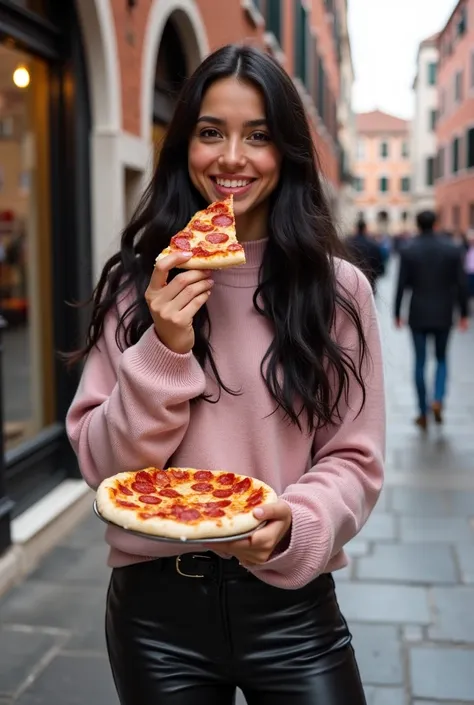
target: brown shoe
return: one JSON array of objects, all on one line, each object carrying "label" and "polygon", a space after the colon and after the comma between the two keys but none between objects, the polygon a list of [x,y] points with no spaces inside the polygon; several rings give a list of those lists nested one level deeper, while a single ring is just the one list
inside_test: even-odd
[{"label": "brown shoe", "polygon": [[428,420],[426,415],[421,415],[415,419],[415,424],[420,428],[423,430],[427,430],[428,424]]},{"label": "brown shoe", "polygon": [[442,412],[443,410],[441,402],[433,402],[432,406],[432,410],[435,422],[438,424],[442,424],[443,422]]}]

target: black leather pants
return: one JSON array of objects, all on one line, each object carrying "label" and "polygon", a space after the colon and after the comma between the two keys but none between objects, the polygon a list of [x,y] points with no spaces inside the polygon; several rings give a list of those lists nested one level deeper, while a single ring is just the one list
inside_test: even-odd
[{"label": "black leather pants", "polygon": [[188,554],[178,559],[164,559],[113,570],[107,601],[106,633],[110,661],[121,705],[233,705],[237,685],[244,692],[248,705],[366,705],[365,699],[351,644],[351,637],[336,601],[332,576],[325,574],[300,590],[282,590],[265,584],[240,567],[235,559],[224,561],[211,552],[198,557]]}]

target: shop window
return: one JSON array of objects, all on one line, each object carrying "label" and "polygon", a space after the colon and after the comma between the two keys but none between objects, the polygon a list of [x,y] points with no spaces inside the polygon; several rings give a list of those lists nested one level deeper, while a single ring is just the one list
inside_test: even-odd
[{"label": "shop window", "polygon": [[50,216],[49,113],[48,68],[41,60],[5,46],[0,46],[0,92],[3,132],[0,142],[0,312],[9,324],[3,335],[4,349],[3,372],[3,404],[5,423],[5,437],[7,450],[34,436],[56,419],[52,317],[51,228]]}]

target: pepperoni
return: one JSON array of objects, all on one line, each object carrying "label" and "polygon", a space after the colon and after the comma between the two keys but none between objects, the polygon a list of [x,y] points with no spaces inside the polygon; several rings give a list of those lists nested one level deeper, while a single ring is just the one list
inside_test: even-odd
[{"label": "pepperoni", "polygon": [[169,476],[168,476],[167,472],[161,471],[156,471],[154,477],[154,481],[155,483],[159,488],[168,487],[171,483]]},{"label": "pepperoni", "polygon": [[124,507],[131,508],[135,508],[139,509],[140,507],[137,505],[135,503],[118,499],[120,500],[116,500],[116,503],[121,506]]},{"label": "pepperoni", "polygon": [[193,229],[198,231],[201,232],[209,232],[213,230],[214,230],[214,226],[210,223],[207,223],[201,220],[194,220],[191,225]]},{"label": "pepperoni", "polygon": [[226,498],[230,497],[233,493],[233,489],[217,489],[212,493],[214,497],[221,498]]},{"label": "pepperoni", "polygon": [[149,504],[161,504],[162,500],[159,497],[155,496],[146,495],[142,495],[138,498],[142,503]]},{"label": "pepperoni", "polygon": [[199,246],[192,249],[193,255],[196,257],[209,257],[213,255],[214,253]]},{"label": "pepperoni", "polygon": [[251,488],[251,479],[249,478],[245,478],[245,479],[237,483],[233,486],[232,491],[236,494],[241,494],[247,491]]},{"label": "pepperoni", "polygon": [[174,478],[181,481],[185,481],[189,479],[189,472],[183,470],[175,469],[170,471]]},{"label": "pepperoni", "polygon": [[139,517],[144,520],[157,517],[164,518],[167,516],[165,512],[159,511],[161,512],[143,512],[139,513]]},{"label": "pepperoni", "polygon": [[263,499],[264,493],[263,488],[260,488],[252,493],[247,500],[246,504],[250,507],[251,506],[255,506],[259,504],[260,504]]},{"label": "pepperoni", "polygon": [[164,488],[159,491],[159,494],[164,497],[172,498],[176,498],[181,496],[180,493],[173,489],[169,488]]},{"label": "pepperoni", "polygon": [[233,219],[228,215],[224,213],[220,214],[216,214],[212,219],[213,226],[214,225],[217,227],[227,227],[233,225]]},{"label": "pepperoni", "polygon": [[215,202],[215,203],[211,205],[206,209],[208,213],[227,213],[228,211],[228,206],[223,202]]},{"label": "pepperoni", "polygon": [[189,239],[186,237],[178,236],[174,236],[172,239],[172,243],[174,247],[180,250],[186,251],[190,251],[191,249],[191,245]]},{"label": "pepperoni", "polygon": [[147,482],[139,481],[135,481],[137,482],[133,482],[131,486],[134,491],[140,494],[153,494],[156,490],[155,486],[149,481]]},{"label": "pepperoni", "polygon": [[232,243],[227,247],[227,251],[232,252],[241,251],[243,250],[243,246],[239,243]]},{"label": "pepperoni", "polygon": [[229,235],[219,232],[214,232],[216,233],[211,233],[204,238],[210,243],[215,244],[221,244],[227,242],[229,239]]},{"label": "pepperoni", "polygon": [[199,483],[197,483],[191,486],[191,487],[195,492],[202,493],[212,492],[213,488],[213,485],[209,483],[203,482]]},{"label": "pepperoni", "polygon": [[230,506],[233,502],[226,500],[223,500],[215,502],[209,502],[200,504],[201,509],[205,509],[224,508]]},{"label": "pepperoni", "polygon": [[203,470],[199,470],[201,471],[196,471],[194,474],[194,479],[198,481],[208,481],[212,479],[213,477],[213,473],[209,471]]},{"label": "pepperoni", "polygon": [[235,480],[235,475],[232,473],[225,473],[220,475],[217,479],[218,484],[225,485],[233,485]]},{"label": "pepperoni", "polygon": [[135,478],[133,478],[137,481],[146,483],[151,484],[153,483],[154,473],[152,472],[142,471],[140,471],[135,474]]},{"label": "pepperoni", "polygon": [[216,518],[225,516],[225,512],[221,509],[217,507],[214,508],[205,510],[204,514],[209,517]]},{"label": "pepperoni", "polygon": [[133,496],[133,492],[127,487],[124,485],[120,483],[119,482],[118,487],[119,489],[122,494],[129,496]]},{"label": "pepperoni", "polygon": [[201,518],[201,513],[197,509],[189,508],[184,507],[180,505],[175,505],[172,509],[174,515],[181,521],[192,521]]}]

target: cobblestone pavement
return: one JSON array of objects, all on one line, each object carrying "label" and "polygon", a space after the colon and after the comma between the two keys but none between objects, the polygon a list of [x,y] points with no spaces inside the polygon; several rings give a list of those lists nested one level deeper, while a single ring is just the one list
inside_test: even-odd
[{"label": "cobblestone pavement", "polygon": [[[389,279],[381,285],[379,300],[386,358],[388,402],[387,484],[376,510],[359,536],[350,544],[351,566],[336,575],[340,603],[354,633],[354,643],[370,705],[421,705],[474,703],[474,375],[468,359],[474,347],[474,331],[455,335],[452,342],[451,383],[446,424],[441,428],[431,428],[424,437],[412,424],[415,409],[411,381],[411,348],[407,331],[395,332],[389,319],[393,282]],[[0,705],[96,705],[117,705],[105,654],[103,631],[103,610],[108,574],[99,523],[91,516],[53,550],[35,573],[0,602]]]}]

